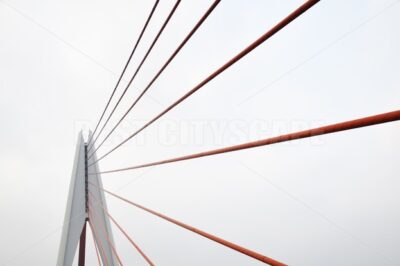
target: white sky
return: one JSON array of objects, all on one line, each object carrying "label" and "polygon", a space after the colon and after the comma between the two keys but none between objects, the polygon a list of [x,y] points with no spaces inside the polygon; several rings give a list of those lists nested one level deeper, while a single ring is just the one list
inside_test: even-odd
[{"label": "white sky", "polygon": [[[105,187],[139,203],[231,241],[292,265],[400,265],[399,150],[400,123],[398,122],[293,142],[141,170],[102,176]],[[93,128],[125,63],[153,1],[0,0],[0,212],[0,265],[55,265],[63,220],[77,134],[80,129]],[[400,30],[400,2],[395,0],[337,0],[327,0],[320,3],[209,84],[125,146],[99,163],[102,171],[234,144],[327,124],[395,110],[400,107]],[[101,156],[146,121],[154,116],[300,5],[303,1],[230,1],[222,2],[113,137],[98,151]],[[256,261],[147,214],[112,198],[108,198],[109,210],[157,265],[263,265]],[[213,1],[183,1],[110,124],[112,126]],[[162,0],[124,81],[132,73],[174,2]],[[119,232],[114,229],[114,239],[125,265],[147,265]],[[95,257],[89,236],[88,265],[96,265]]]}]

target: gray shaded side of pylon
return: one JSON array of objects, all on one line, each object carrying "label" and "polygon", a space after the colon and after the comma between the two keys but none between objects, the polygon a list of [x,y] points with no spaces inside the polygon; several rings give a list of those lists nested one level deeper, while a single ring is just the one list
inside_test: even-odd
[{"label": "gray shaded side of pylon", "polygon": [[[92,230],[96,231],[96,242],[99,248],[100,254],[102,259],[103,265],[109,265],[111,266],[118,265],[115,254],[113,253],[111,245],[115,247],[112,231],[110,225],[110,220],[105,210],[108,210],[103,189],[101,177],[98,173],[99,171],[98,164],[90,165],[97,160],[96,154],[92,154],[94,155],[88,160],[88,170],[89,174],[88,176],[89,186],[88,184],[89,210],[91,219],[91,223],[93,226]],[[89,153],[89,155],[95,150],[94,146]],[[89,136],[90,140],[91,133],[90,131]]]},{"label": "gray shaded side of pylon", "polygon": [[85,208],[85,145],[81,131],[78,136],[75,157],[69,191],[65,215],[57,262],[57,266],[68,266],[72,265],[83,227],[87,216]]}]

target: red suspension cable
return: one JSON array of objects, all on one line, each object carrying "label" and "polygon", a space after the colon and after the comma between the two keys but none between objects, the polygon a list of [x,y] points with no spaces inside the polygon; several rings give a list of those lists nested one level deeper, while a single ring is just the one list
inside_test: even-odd
[{"label": "red suspension cable", "polygon": [[93,153],[95,153],[104,143],[111,135],[115,130],[131,111],[158,78],[171,62],[194,34],[216,7],[220,2],[222,0],[216,0],[209,8],[198,22],[172,54],[145,88],[117,123],[106,136],[95,150]]},{"label": "red suspension cable", "polygon": [[99,257],[99,252],[95,238],[94,234],[92,230],[91,228],[91,230],[93,238],[93,243],[95,248],[96,254],[98,261],[98,265],[101,266],[100,255]]},{"label": "red suspension cable", "polygon": [[95,242],[97,242],[100,250],[100,254],[101,252],[103,259],[104,257],[104,261],[106,265],[107,266],[109,266],[109,264],[103,248],[101,242],[100,242],[95,228],[91,222],[90,218],[89,221],[88,220],[90,226],[93,233],[94,239],[95,237]]},{"label": "red suspension cable", "polygon": [[234,57],[222,66],[215,71],[209,76],[188,92],[155,117],[143,126],[138,130],[101,157],[91,164],[92,165],[98,162],[120,147],[125,143],[170,111],[197,91],[220,74],[260,45],[275,34],[306,11],[320,1],[318,0],[309,0],[306,2],[285,18],[271,29],[264,34]]},{"label": "red suspension cable", "polygon": [[114,113],[119,104],[126,93],[128,89],[143,65],[147,58],[150,53],[154,47],[159,38],[175,12],[181,1],[182,0],[177,0],[174,6],[163,24],[153,41],[142,60],[136,70],[134,74],[125,88],[123,92],[108,117],[98,134],[92,145],[89,149],[90,151],[94,146],[94,145],[97,140]]},{"label": "red suspension cable", "polygon": [[348,130],[363,127],[400,120],[400,110],[391,112],[344,122],[321,127],[302,131],[279,136],[260,140],[227,147],[193,154],[149,163],[129,167],[106,171],[93,174],[101,174],[118,172],[142,168],[159,165],[181,161],[210,156],[225,153],[269,145],[277,143],[290,141],[305,138]]},{"label": "red suspension cable", "polygon": [[103,118],[106,111],[116,91],[117,87],[118,87],[127,68],[143,36],[152,17],[157,6],[160,0],[156,0],[150,13],[138,38],[130,55],[119,78],[106,105],[94,130],[88,141],[88,145],[91,145],[90,144],[93,139],[93,137],[97,130],[100,123]]},{"label": "red suspension cable", "polygon": [[[101,222],[102,226],[102,231],[113,252],[117,259],[119,264],[122,266],[123,266],[123,264],[115,248],[115,247],[111,241],[109,237],[106,229],[104,224],[102,223]],[[91,208],[92,207],[90,202],[88,202],[90,207],[89,212],[89,219],[95,220],[93,219],[93,215],[94,213],[90,210]]]},{"label": "red suspension cable", "polygon": [[[112,221],[125,236],[128,240],[134,247],[142,256],[149,264],[149,265],[154,266],[154,264],[146,255],[140,248],[132,239],[126,232],[117,222],[109,213],[107,209],[106,210],[101,202],[100,205],[100,206]],[[94,198],[93,194],[89,191],[90,197]]]},{"label": "red suspension cable", "polygon": [[101,188],[90,182],[89,184],[115,197],[132,205],[145,211],[161,218],[177,225],[202,236],[216,242],[246,255],[260,261],[273,266],[282,266],[287,265],[273,259],[258,253],[250,250],[228,241],[213,235],[191,226],[185,224],[174,219],[157,212],[135,203],[129,200],[115,194],[105,189]]}]

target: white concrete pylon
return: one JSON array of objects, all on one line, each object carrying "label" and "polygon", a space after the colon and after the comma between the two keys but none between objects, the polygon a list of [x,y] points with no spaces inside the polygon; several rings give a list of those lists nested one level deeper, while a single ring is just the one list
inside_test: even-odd
[{"label": "white concrete pylon", "polygon": [[[86,201],[89,196],[86,192],[89,191],[93,198],[89,198],[92,209],[89,209],[92,218],[90,222],[96,228],[92,228],[96,233],[96,244],[102,249],[101,258],[104,265],[112,266],[117,265],[116,257],[113,253],[111,246],[115,246],[114,245],[109,219],[102,207],[107,208],[103,191],[86,183],[86,172],[98,172],[97,164],[86,168],[88,164],[89,166],[96,158],[95,154],[88,162],[85,145],[82,132],[80,132],[78,138],[72,175],[70,185],[64,222],[57,261],[57,266],[71,266],[74,260],[80,237],[86,221],[89,217],[86,207]],[[99,175],[87,175],[88,181],[102,188],[102,183]]]},{"label": "white concrete pylon", "polygon": [[[88,186],[88,195],[90,204],[89,207],[92,217],[91,224],[95,227],[91,230],[97,230],[97,245],[104,250],[104,256],[101,254],[103,265],[108,265],[110,266],[119,265],[116,258],[115,254],[113,253],[111,245],[115,247],[113,236],[110,225],[110,220],[107,214],[103,209],[107,210],[107,206],[104,193],[103,188],[101,177],[99,174],[93,174],[99,172],[98,165],[97,163],[93,165],[90,164],[98,160],[96,154],[92,154],[94,155],[88,160],[88,165],[91,165],[88,168],[88,172],[91,173],[88,177],[89,185]],[[89,154],[90,155],[95,149],[94,145]],[[89,136],[89,140],[92,133],[90,131]]]}]

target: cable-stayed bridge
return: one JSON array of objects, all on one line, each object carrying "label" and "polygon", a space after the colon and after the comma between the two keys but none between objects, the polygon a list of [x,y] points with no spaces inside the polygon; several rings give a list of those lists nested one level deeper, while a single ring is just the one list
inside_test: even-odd
[{"label": "cable-stayed bridge", "polygon": [[218,6],[220,0],[214,1],[168,58],[130,106],[117,121],[106,135],[104,131],[132,83],[141,70],[143,65],[178,8],[181,1],[177,1],[170,11],[137,67],[134,73],[123,90],[115,105],[111,108],[110,104],[132,59],[146,32],[148,24],[154,17],[159,1],[157,0],[151,9],[120,76],[107,102],[93,131],[86,142],[81,133],[78,138],[63,231],[59,250],[58,265],[72,265],[78,247],[79,265],[85,265],[86,243],[86,230],[88,224],[93,235],[99,265],[125,265],[114,243],[111,227],[115,227],[132,245],[132,249],[136,250],[149,265],[154,265],[152,258],[153,254],[147,254],[145,247],[135,241],[118,221],[117,222],[108,209],[105,194],[115,197],[125,203],[201,236],[242,254],[250,259],[254,259],[269,265],[287,265],[273,254],[263,254],[192,226],[167,215],[120,196],[103,187],[101,176],[113,173],[127,171],[133,171],[137,169],[216,155],[291,141],[366,127],[400,120],[400,110],[370,116],[291,133],[238,144],[217,149],[201,151],[197,153],[182,155],[157,161],[144,162],[140,164],[116,169],[99,170],[99,162],[110,155],[145,130],[225,71],[286,27],[289,23],[295,23],[297,18],[307,12],[311,12],[313,6],[320,2],[316,0],[309,0],[298,7],[259,37],[222,65],[213,71],[196,85],[158,114],[115,146],[103,154],[97,155],[98,150],[111,136],[146,93],[150,90],[152,86],[197,31]]}]

